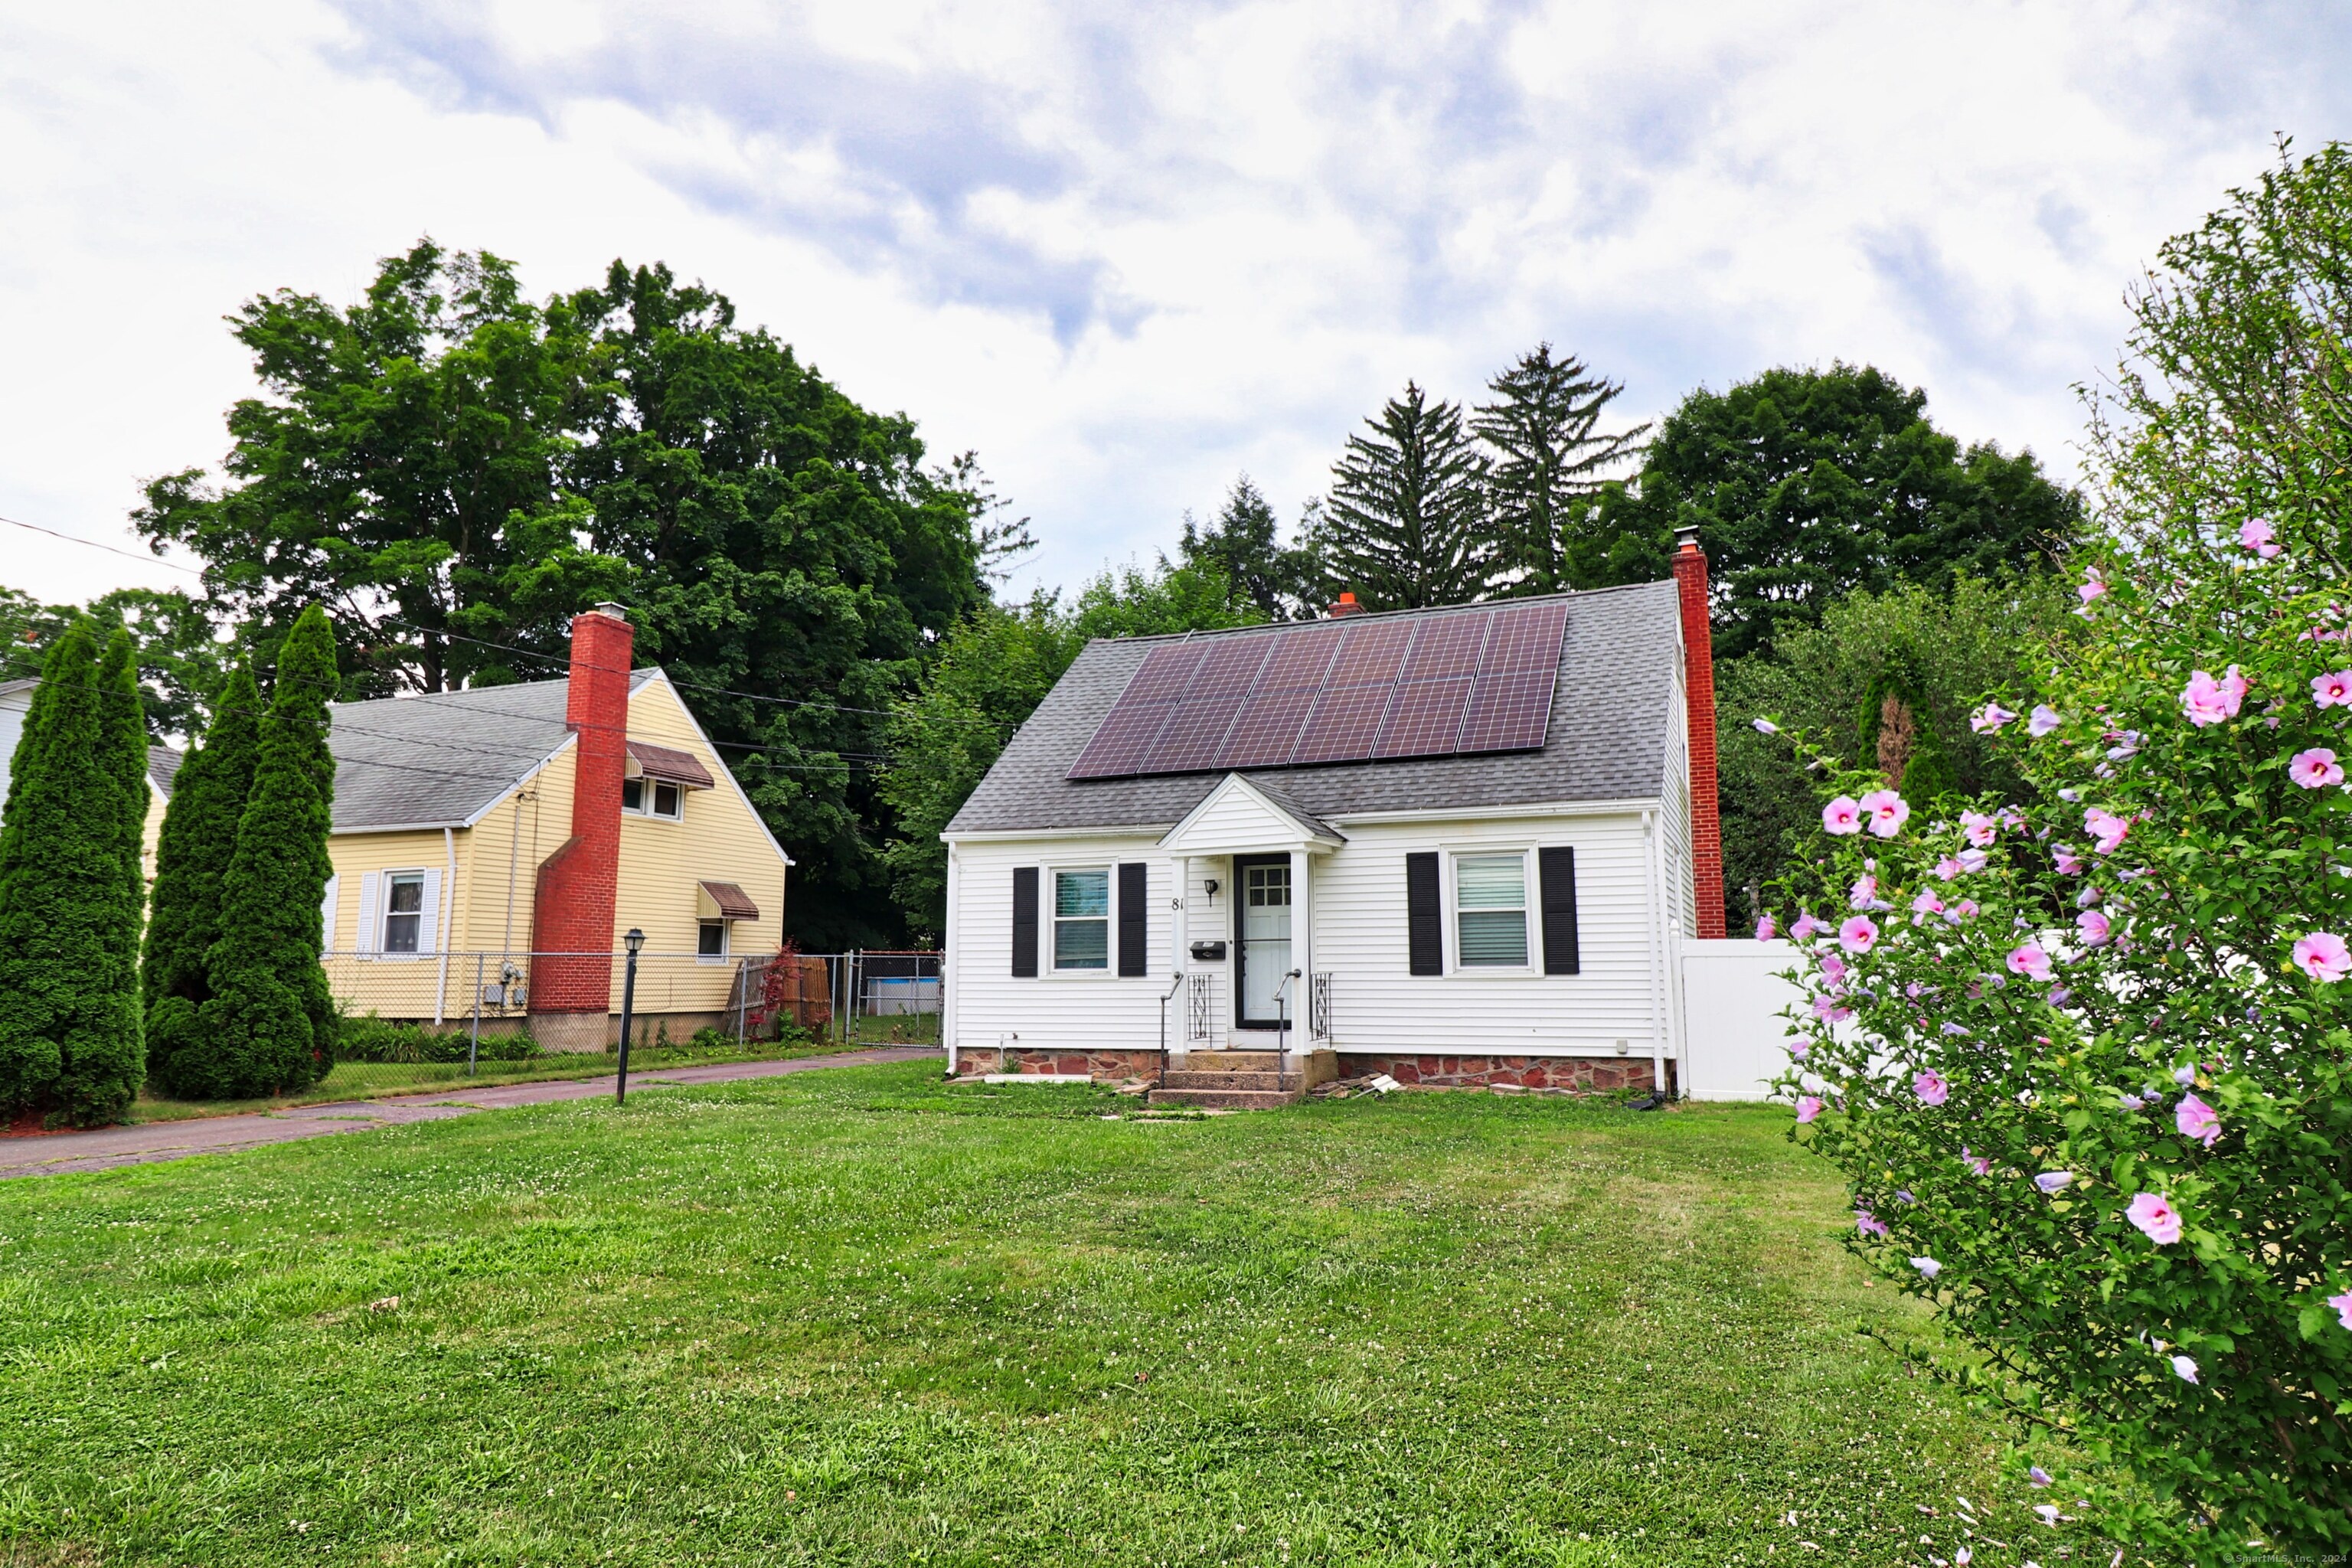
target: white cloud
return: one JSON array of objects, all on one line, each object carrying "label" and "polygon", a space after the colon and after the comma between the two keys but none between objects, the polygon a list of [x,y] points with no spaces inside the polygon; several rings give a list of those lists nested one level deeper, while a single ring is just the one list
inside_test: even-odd
[{"label": "white cloud", "polygon": [[[1287,511],[1317,489],[1350,425],[1410,376],[1457,397],[1539,336],[1627,381],[1629,418],[1776,363],[1867,360],[1927,388],[1942,424],[2071,465],[2074,382],[2099,373],[2123,329],[2122,291],[2158,245],[2263,168],[2275,130],[2312,143],[2348,128],[2344,49],[2321,9],[1970,5],[1895,9],[1803,1],[1708,5],[1245,4],[1179,7],[866,0],[831,6],[268,2],[236,8],[86,5],[0,16],[0,304],[9,374],[0,380],[0,513],[120,542],[139,479],[217,458],[222,410],[251,385],[220,319],[253,293],[282,286],[352,299],[383,257],[423,234],[516,258],[535,290],[579,285],[614,256],[661,260],[726,290],[865,403],[911,412],[940,455],[972,446],[1047,542],[1030,576],[1066,584],[1104,559],[1150,552],[1247,468]],[[56,598],[173,574],[12,536],[4,581]]]}]

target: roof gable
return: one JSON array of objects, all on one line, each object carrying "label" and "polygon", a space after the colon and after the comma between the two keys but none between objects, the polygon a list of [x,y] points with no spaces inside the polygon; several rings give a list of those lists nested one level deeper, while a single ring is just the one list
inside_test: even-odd
[{"label": "roof gable", "polygon": [[[1656,798],[1664,790],[1682,655],[1677,586],[1668,581],[1559,595],[1569,613],[1544,747],[1529,752],[1251,770],[1244,776],[1260,791],[1272,791],[1308,817],[1325,819],[1371,812],[1459,810],[1544,803]],[[1181,821],[1222,782],[1223,772],[1073,782],[1066,775],[1150,649],[1171,639],[1135,638],[1091,642],[1017,733],[947,828],[949,836],[1064,828],[1168,826]]]},{"label": "roof gable", "polygon": [[1191,812],[1160,839],[1159,847],[1175,854],[1246,852],[1318,845],[1336,847],[1345,836],[1297,807],[1276,790],[1260,784],[1239,773],[1228,773]]}]

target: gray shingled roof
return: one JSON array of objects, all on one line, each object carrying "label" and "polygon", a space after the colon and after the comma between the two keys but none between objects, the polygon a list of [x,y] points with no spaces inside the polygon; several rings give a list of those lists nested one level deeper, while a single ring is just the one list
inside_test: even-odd
[{"label": "gray shingled roof", "polygon": [[184,759],[184,753],[168,745],[151,744],[148,749],[148,776],[166,801],[170,799],[178,769]]},{"label": "gray shingled roof", "polygon": [[[1561,595],[1569,609],[1559,678],[1545,746],[1535,752],[1250,771],[1246,775],[1302,812],[1323,818],[1354,813],[1654,797],[1662,793],[1680,637],[1676,584],[1664,582]],[[947,828],[950,834],[1077,827],[1133,827],[1175,824],[1224,776],[1223,771],[1075,783],[1065,775],[1153,645],[1174,639],[1160,637],[1092,641],[1018,732]],[[1193,637],[1263,637],[1275,628],[1245,628]]]},{"label": "gray shingled roof", "polygon": [[[570,734],[565,720],[569,679],[332,705],[330,745],[337,763],[332,824],[335,832],[462,825],[509,790],[527,772],[560,748]],[[632,692],[658,672],[647,668],[632,672]]]}]

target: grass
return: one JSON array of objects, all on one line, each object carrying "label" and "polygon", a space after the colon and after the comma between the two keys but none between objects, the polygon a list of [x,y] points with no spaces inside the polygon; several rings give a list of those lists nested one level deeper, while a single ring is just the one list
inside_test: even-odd
[{"label": "grass", "polygon": [[[134,1123],[186,1120],[459,1088],[471,1089],[521,1082],[577,1079],[606,1076],[617,1070],[617,1053],[566,1051],[515,1062],[480,1061],[471,1075],[465,1064],[340,1062],[321,1082],[295,1094],[247,1100],[179,1100],[163,1097],[150,1088],[133,1103],[127,1120]],[[819,1042],[788,1046],[755,1043],[737,1049],[697,1050],[684,1046],[657,1047],[632,1045],[631,1074],[687,1067],[757,1060],[787,1059],[864,1048],[874,1042]]]},{"label": "grass", "polygon": [[1956,1493],[1976,1504],[1979,1561],[2015,1561],[2025,1500],[1994,1473],[1998,1434],[1854,1331],[1932,1331],[1840,1250],[1841,1194],[1766,1107],[1685,1107],[1654,1116],[1561,1100],[1424,1094],[1157,1123],[1100,1090],[942,1086],[930,1064],[901,1064],[508,1111],[125,1171],[0,1184],[0,1561],[128,1563],[1444,1563],[1540,1564],[1921,1563],[1962,1543]]}]

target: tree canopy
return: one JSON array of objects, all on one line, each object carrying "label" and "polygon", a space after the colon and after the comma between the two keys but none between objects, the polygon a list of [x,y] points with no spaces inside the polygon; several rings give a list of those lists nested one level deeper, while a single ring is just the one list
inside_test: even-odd
[{"label": "tree canopy", "polygon": [[2010,456],[1988,442],[1964,448],[1927,419],[1926,395],[1872,368],[1835,364],[1825,370],[1773,369],[1723,392],[1695,390],[1662,424],[1633,481],[1610,484],[1570,552],[1577,586],[1663,579],[1677,527],[1695,523],[1715,575],[1716,653],[1734,657],[1770,646],[1785,627],[1817,622],[1830,604],[1856,590],[1884,591],[1904,582],[1940,591],[1960,574],[1985,576],[2047,569],[2082,531],[2081,500],[2046,478],[2030,451]]},{"label": "tree canopy", "polygon": [[892,827],[873,785],[884,718],[957,621],[984,601],[987,562],[1023,547],[1025,523],[1007,521],[971,458],[931,468],[909,418],[865,410],[763,330],[740,327],[726,296],[655,268],[614,263],[598,285],[532,302],[505,259],[424,242],[384,262],[361,302],[343,310],[289,290],[250,301],[232,321],[265,390],[230,410],[231,447],[218,480],[193,468],[151,484],[136,522],[151,539],[183,543],[204,559],[209,604],[224,616],[251,616],[265,656],[302,605],[320,603],[333,621],[344,696],[551,678],[562,672],[568,616],[602,598],[629,605],[642,658],[662,663],[798,862],[793,927],[809,946],[882,942],[898,932],[878,851]]},{"label": "tree canopy", "polygon": [[1576,356],[1557,357],[1548,341],[1528,352],[1488,383],[1493,401],[1477,405],[1471,419],[1473,430],[1494,454],[1486,483],[1489,525],[1495,531],[1499,564],[1509,576],[1508,593],[1549,594],[1575,585],[1570,550],[1577,525],[1608,471],[1633,453],[1648,425],[1604,434],[1598,429],[1608,405],[1622,393],[1622,384],[1595,374]]},{"label": "tree canopy", "polygon": [[1348,439],[1346,450],[1334,468],[1332,487],[1309,548],[1319,550],[1327,572],[1338,587],[1352,591],[1368,609],[1415,608],[1467,602],[1483,596],[1498,570],[1497,552],[1486,519],[1487,460],[1465,427],[1458,404],[1431,398],[1412,382]]}]

